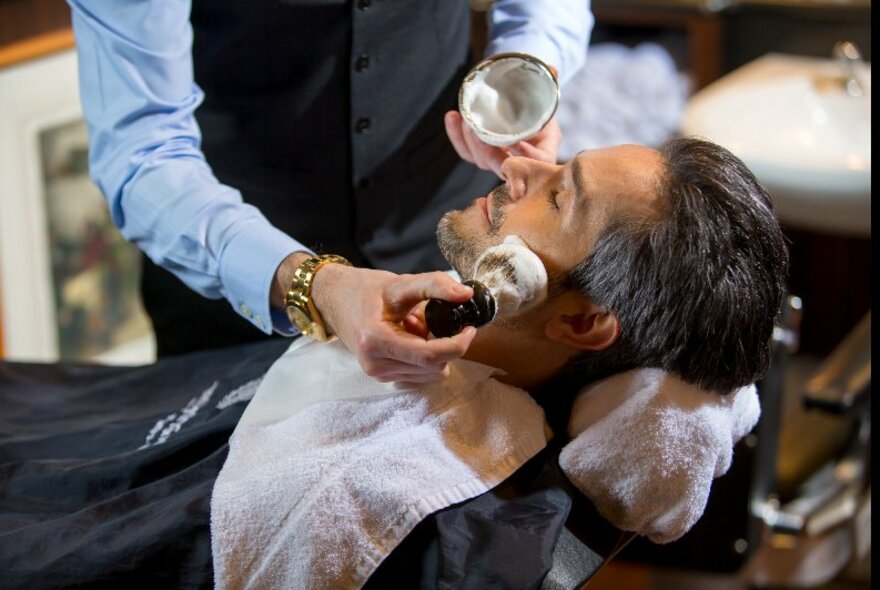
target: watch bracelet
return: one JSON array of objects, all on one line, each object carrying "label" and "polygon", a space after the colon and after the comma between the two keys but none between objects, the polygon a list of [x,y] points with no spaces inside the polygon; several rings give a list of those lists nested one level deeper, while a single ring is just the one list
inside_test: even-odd
[{"label": "watch bracelet", "polygon": [[319,269],[327,264],[336,263],[351,266],[350,262],[342,256],[332,254],[312,255],[298,265],[294,272],[294,276],[291,281],[284,299],[285,308],[293,306],[301,310],[306,309],[316,329],[306,331],[306,335],[321,340],[326,340],[326,330],[323,320],[312,299],[311,293],[314,277]]}]

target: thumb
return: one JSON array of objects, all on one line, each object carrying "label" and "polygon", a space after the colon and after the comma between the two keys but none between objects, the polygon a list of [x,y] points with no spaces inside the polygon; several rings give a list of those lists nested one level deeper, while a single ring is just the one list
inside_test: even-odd
[{"label": "thumb", "polygon": [[545,151],[526,141],[519,141],[521,142],[507,148],[508,151],[511,155],[544,161],[547,157],[547,153]]},{"label": "thumb", "polygon": [[432,298],[436,298],[456,302],[463,302],[473,296],[473,289],[457,281],[448,274],[439,271],[430,273],[402,276],[392,281],[386,286],[384,299],[389,311],[400,318],[409,313],[411,309],[423,301]]}]

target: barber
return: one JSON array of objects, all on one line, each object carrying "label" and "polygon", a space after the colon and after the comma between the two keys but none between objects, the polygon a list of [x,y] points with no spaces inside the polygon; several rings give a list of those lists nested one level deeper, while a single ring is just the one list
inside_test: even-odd
[{"label": "barber", "polygon": [[[293,335],[292,316],[306,332],[319,338],[334,333],[355,353],[366,372],[382,380],[431,380],[443,376],[447,361],[462,355],[473,336],[473,328],[449,339],[426,340],[408,314],[417,303],[431,296],[463,301],[471,292],[443,273],[401,275],[446,267],[433,235],[439,216],[490,190],[508,152],[554,162],[561,135],[555,119],[536,136],[505,151],[481,143],[463,124],[455,108],[458,88],[470,65],[468,0],[376,0],[138,0],[110,5],[91,0],[70,0],[77,46],[83,111],[89,127],[91,175],[109,203],[111,216],[121,233],[144,251],[141,296],[156,333],[158,356],[247,342],[275,333]],[[533,54],[554,67],[564,82],[582,65],[592,22],[588,0],[498,0],[489,12],[490,40],[485,54],[513,51]],[[313,252],[330,253],[342,258],[314,258]],[[295,300],[293,316],[284,313]]]}]

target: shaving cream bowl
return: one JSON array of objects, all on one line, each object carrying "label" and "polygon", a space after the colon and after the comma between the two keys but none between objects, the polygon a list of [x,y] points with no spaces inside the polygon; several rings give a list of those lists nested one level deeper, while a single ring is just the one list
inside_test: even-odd
[{"label": "shaving cream bowl", "polygon": [[517,53],[501,53],[481,61],[465,76],[459,92],[459,110],[468,127],[486,144],[501,147],[513,145],[538,133],[551,119],[555,113],[560,97],[559,85],[549,66],[534,56]]}]

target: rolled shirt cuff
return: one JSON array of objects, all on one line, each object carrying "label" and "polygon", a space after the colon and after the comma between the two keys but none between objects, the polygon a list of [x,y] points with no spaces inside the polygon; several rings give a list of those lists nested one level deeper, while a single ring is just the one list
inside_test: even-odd
[{"label": "rolled shirt cuff", "polygon": [[224,295],[236,312],[266,334],[277,333],[291,336],[298,333],[282,311],[271,309],[270,294],[276,270],[283,260],[292,253],[299,251],[312,252],[299,242],[273,226],[266,224],[255,224],[245,230],[238,232],[226,246],[220,269]]}]

